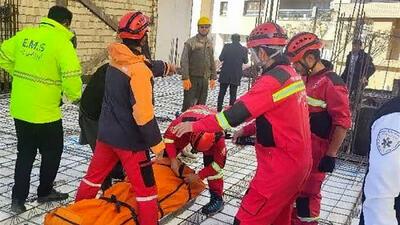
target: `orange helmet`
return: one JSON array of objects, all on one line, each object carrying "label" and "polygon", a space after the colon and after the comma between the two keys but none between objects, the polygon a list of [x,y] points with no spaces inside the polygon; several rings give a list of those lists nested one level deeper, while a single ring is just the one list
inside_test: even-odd
[{"label": "orange helmet", "polygon": [[270,22],[268,22],[260,25],[253,29],[253,30],[250,34],[247,44],[247,48],[252,48],[260,46],[266,46],[264,47],[273,46],[283,46],[287,44],[287,36],[284,30],[278,24]]},{"label": "orange helmet", "polygon": [[118,27],[119,37],[122,39],[134,39],[138,40],[142,39],[145,35],[148,30],[149,32],[149,28],[148,26],[150,21],[148,17],[143,14],[139,11],[137,12],[131,11],[124,15],[121,19]]},{"label": "orange helmet", "polygon": [[286,53],[288,57],[291,62],[296,62],[300,60],[304,56],[307,51],[312,50],[319,50],[323,45],[323,44],[318,37],[318,36],[312,33],[308,32],[303,32],[294,36],[289,42],[286,48]]},{"label": "orange helmet", "polygon": [[216,140],[216,134],[214,133],[200,132],[196,132],[198,133],[192,133],[190,140],[190,142],[194,150],[201,152],[208,151],[214,144]]}]

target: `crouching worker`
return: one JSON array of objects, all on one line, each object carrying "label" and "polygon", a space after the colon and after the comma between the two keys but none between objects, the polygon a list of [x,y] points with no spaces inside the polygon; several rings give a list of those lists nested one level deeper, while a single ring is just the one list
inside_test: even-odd
[{"label": "crouching worker", "polygon": [[190,184],[198,180],[207,178],[210,192],[210,202],[202,207],[202,213],[208,215],[217,213],[223,209],[223,174],[222,170],[224,167],[227,153],[225,144],[225,140],[223,132],[212,133],[200,132],[190,132],[178,138],[172,131],[173,127],[181,122],[190,121],[195,121],[218,112],[208,106],[198,105],[190,108],[173,121],[171,123],[164,135],[164,141],[166,145],[166,153],[171,161],[171,167],[175,174],[179,176],[180,161],[176,157],[189,143],[193,147],[192,152],[202,152],[203,156],[204,168],[197,173],[184,176],[185,182]]},{"label": "crouching worker", "polygon": [[76,196],[75,202],[85,199],[95,198],[98,191],[106,177],[117,163],[120,160],[134,191],[138,208],[138,219],[140,224],[147,225],[156,225],[158,216],[157,191],[149,150],[153,151],[157,158],[162,157],[165,146],[162,141],[162,137],[154,115],[154,110],[152,102],[152,82],[153,74],[145,63],[146,58],[143,54],[143,49],[146,43],[146,36],[149,28],[146,17],[140,12],[130,12],[121,18],[119,25],[119,35],[124,44],[112,43],[109,47],[109,53],[111,57],[111,61],[106,73],[105,82],[105,90],[99,122],[97,141],[93,157],[86,175],[82,180]]}]

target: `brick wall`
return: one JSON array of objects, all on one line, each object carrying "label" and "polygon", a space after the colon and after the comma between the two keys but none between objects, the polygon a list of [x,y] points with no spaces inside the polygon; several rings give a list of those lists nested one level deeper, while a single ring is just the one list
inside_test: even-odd
[{"label": "brick wall", "polygon": [[[106,54],[104,50],[107,46],[107,43],[114,41],[117,34],[96,16],[89,11],[86,7],[76,0],[68,0],[68,8],[72,11],[74,15],[71,27],[77,33],[78,45],[77,52],[82,64],[85,74],[90,74],[97,65],[93,65],[93,59],[100,54]],[[93,0],[94,4],[104,10],[104,12],[116,21],[118,21],[120,17],[128,11],[133,10],[139,10],[151,17],[154,23],[151,28],[150,43],[153,54],[155,49],[155,43],[157,19],[157,0]],[[20,0],[19,5],[19,28],[21,29],[28,26],[36,26],[40,21],[43,16],[46,16],[49,8],[55,5],[55,0]]]}]

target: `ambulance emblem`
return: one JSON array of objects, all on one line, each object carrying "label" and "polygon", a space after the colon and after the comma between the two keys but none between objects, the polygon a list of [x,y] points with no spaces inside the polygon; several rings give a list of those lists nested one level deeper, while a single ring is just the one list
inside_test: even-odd
[{"label": "ambulance emblem", "polygon": [[385,155],[394,151],[400,148],[400,133],[397,131],[392,129],[384,128],[379,131],[376,142],[377,147],[381,155]]}]

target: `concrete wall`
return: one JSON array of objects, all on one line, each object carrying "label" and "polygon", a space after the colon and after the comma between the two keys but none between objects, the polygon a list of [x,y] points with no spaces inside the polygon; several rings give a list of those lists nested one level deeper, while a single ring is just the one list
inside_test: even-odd
[{"label": "concrete wall", "polygon": [[[212,32],[215,37],[215,57],[218,57],[223,47],[224,42],[230,42],[230,35],[236,33],[240,34],[242,37],[242,44],[245,44],[245,37],[249,35],[252,30],[254,29],[256,20],[256,16],[243,16],[244,4],[245,0],[214,0],[214,6]],[[310,30],[312,26],[312,21],[308,20],[304,20],[290,21],[289,20],[281,21],[276,21],[288,31],[289,35],[292,35],[298,32],[306,30]],[[228,8],[227,13],[224,17],[220,15],[220,1],[228,1]],[[299,7],[305,10],[309,4],[308,0],[307,1],[303,1],[304,5]],[[277,9],[277,1],[275,1],[274,6],[274,11],[278,10]],[[274,15],[276,13],[271,13]],[[281,0],[282,4],[283,0]]]},{"label": "concrete wall", "polygon": [[213,17],[214,1],[215,0],[202,0],[201,3],[201,10],[200,12],[201,16],[205,16],[209,17],[212,21]]},{"label": "concrete wall", "polygon": [[[215,37],[216,37],[214,41],[215,47],[215,52],[214,54],[215,58],[218,58],[222,50],[225,41],[230,42],[230,35],[236,33],[245,36],[249,34],[255,25],[256,16],[243,16],[244,4],[244,0],[228,0],[228,8],[226,16],[220,16],[220,2],[225,0],[215,0],[214,5],[212,30],[211,31]],[[225,38],[223,37],[225,34]]]},{"label": "concrete wall", "polygon": [[156,42],[156,47],[155,58],[166,61],[172,62],[174,58],[176,44],[174,43],[178,37],[178,58],[177,62],[179,63],[180,56],[182,52],[184,43],[190,36],[191,24],[192,4],[192,0],[161,0],[158,4],[158,26]]},{"label": "concrete wall", "polygon": [[[389,55],[392,47],[394,47],[395,52],[391,52],[398,55],[399,42],[400,39],[398,37],[392,37],[383,48],[380,54],[374,55],[374,64],[376,65],[377,69],[376,73],[369,79],[369,87],[375,89],[380,89],[391,90],[393,83],[393,79],[400,79],[400,58],[398,58],[389,60]],[[394,35],[394,34],[398,19],[381,19],[373,21],[372,25],[374,31],[379,31],[383,33],[390,34]]]},{"label": "concrete wall", "polygon": [[[89,62],[106,48],[108,43],[114,41],[116,36],[115,32],[87,9],[80,3],[74,0],[68,0],[68,8],[72,11],[74,15],[71,27],[77,33],[78,45],[77,52],[82,64],[88,68],[84,68],[84,70],[89,72],[94,65],[85,65]],[[117,22],[120,17],[130,10],[139,10],[151,17],[155,23],[152,27],[152,35],[150,35],[150,41],[153,51],[155,47],[155,36],[157,29],[157,0],[101,0],[94,0],[93,2],[104,10],[106,14],[114,17]],[[20,0],[19,7],[19,28],[21,29],[28,26],[36,26],[42,17],[47,15],[48,9],[56,4],[54,0]]]},{"label": "concrete wall", "polygon": [[[377,2],[366,2],[364,8],[366,15],[367,18],[400,18],[400,1],[396,0],[397,1]],[[341,11],[342,13],[346,13],[346,15],[350,17],[352,13],[355,3],[347,3],[344,1],[342,2]],[[341,1],[335,0],[331,5],[333,9],[337,11],[339,7],[339,2]],[[356,10],[358,10],[359,6],[359,4],[357,4]]]}]

